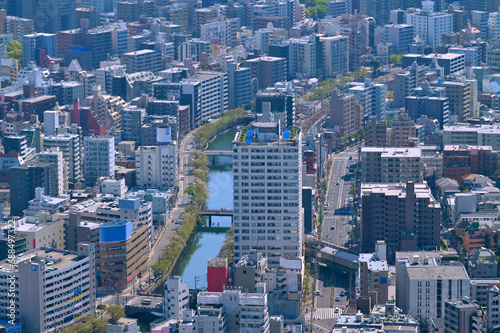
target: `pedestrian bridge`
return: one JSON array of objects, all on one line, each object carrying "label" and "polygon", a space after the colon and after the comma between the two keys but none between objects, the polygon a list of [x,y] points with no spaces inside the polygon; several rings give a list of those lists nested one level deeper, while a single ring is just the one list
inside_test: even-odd
[{"label": "pedestrian bridge", "polygon": [[229,150],[204,150],[204,153],[208,156],[231,156],[233,155],[233,151]]}]

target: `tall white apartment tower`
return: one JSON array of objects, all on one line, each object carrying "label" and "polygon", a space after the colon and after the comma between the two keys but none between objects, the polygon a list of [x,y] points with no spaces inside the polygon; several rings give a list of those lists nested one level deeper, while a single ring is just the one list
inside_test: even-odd
[{"label": "tall white apartment tower", "polygon": [[63,157],[63,152],[56,146],[54,146],[49,149],[47,149],[39,153],[38,156],[39,162],[46,163],[51,163],[55,165],[56,171],[57,196],[64,194],[68,187],[68,166],[66,162]]},{"label": "tall white apartment tower", "polygon": [[278,267],[280,257],[302,258],[303,226],[302,193],[301,189],[302,179],[300,168],[302,159],[301,134],[297,129],[281,130],[278,122],[256,122],[249,128],[243,128],[237,133],[233,142],[234,204],[234,256],[236,262],[244,255],[255,249],[264,254],[268,259],[269,267]]},{"label": "tall white apartment tower", "polygon": [[84,139],[84,174],[86,182],[93,185],[98,179],[100,177],[114,177],[115,169],[115,152],[114,137],[88,137]]},{"label": "tall white apartment tower", "polygon": [[47,136],[54,135],[56,134],[56,130],[59,126],[59,111],[53,110],[47,110],[49,111],[44,111],[43,116],[44,114],[44,134]]}]

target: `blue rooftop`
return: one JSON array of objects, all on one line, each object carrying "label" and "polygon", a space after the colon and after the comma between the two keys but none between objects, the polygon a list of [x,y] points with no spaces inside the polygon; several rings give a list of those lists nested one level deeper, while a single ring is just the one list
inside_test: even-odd
[{"label": "blue rooftop", "polygon": [[254,134],[254,130],[248,130],[247,135],[245,140],[249,145],[252,141],[252,139]]},{"label": "blue rooftop", "polygon": [[288,140],[290,137],[290,130],[285,130],[283,134],[283,138],[284,140]]}]

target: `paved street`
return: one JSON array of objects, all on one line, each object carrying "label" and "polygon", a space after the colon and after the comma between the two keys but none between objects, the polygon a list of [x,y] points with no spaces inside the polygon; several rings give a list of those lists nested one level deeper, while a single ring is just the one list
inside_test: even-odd
[{"label": "paved street", "polygon": [[350,205],[349,199],[351,198],[350,192],[351,188],[351,184],[355,179],[352,172],[346,178],[347,168],[349,165],[357,163],[358,159],[358,145],[343,152],[333,155],[333,161],[328,184],[328,188],[326,201],[326,205],[323,203],[325,210],[325,217],[323,222],[321,235],[322,239],[340,246],[346,246],[349,240],[349,232],[351,228],[350,222],[352,217],[347,207]]}]

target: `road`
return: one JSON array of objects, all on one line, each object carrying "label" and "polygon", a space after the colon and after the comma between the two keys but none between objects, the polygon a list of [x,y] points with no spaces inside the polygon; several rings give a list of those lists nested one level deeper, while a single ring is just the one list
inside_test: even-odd
[{"label": "road", "polygon": [[[193,144],[193,137],[191,133],[183,139],[178,148],[179,156],[180,160],[178,173],[179,187],[178,198],[174,206],[171,210],[165,226],[155,236],[155,240],[149,255],[148,266],[153,265],[158,259],[161,253],[168,245],[170,236],[176,232],[178,225],[171,222],[178,219],[183,212],[183,208],[190,202],[191,198],[188,194],[184,193],[185,188],[194,181],[194,176],[192,172],[192,167],[189,166],[189,160],[190,148]],[[143,282],[148,287],[151,271],[148,271],[141,279],[125,289],[119,294],[106,295],[97,299],[96,304],[119,304],[125,304],[126,300],[131,299]]]},{"label": "road", "polygon": [[[329,320],[337,318],[339,314],[342,313],[346,306],[348,298],[345,294],[349,288],[349,275],[344,271],[320,266],[319,271],[319,278],[317,281],[317,288],[320,292],[320,295],[315,296],[315,307],[316,309],[314,319],[328,324],[332,324]],[[328,311],[322,310],[329,308],[338,308],[338,313],[336,310],[332,311]],[[344,296],[340,296],[343,292]],[[335,299],[339,297],[338,301]]]},{"label": "road", "polygon": [[346,207],[353,205],[348,200],[353,197],[350,195],[351,183],[356,180],[351,172],[346,178],[347,166],[358,162],[358,146],[355,146],[333,156],[332,167],[330,171],[330,175],[327,186],[327,191],[326,204],[323,206],[325,214],[322,226],[321,238],[324,240],[340,246],[346,246],[349,241],[349,232],[351,228],[350,222],[352,217]]}]

